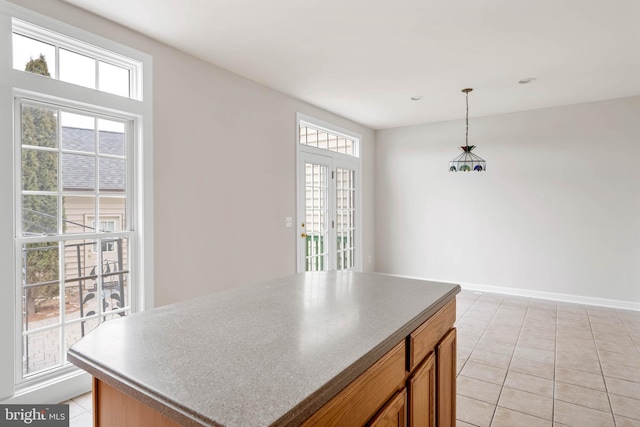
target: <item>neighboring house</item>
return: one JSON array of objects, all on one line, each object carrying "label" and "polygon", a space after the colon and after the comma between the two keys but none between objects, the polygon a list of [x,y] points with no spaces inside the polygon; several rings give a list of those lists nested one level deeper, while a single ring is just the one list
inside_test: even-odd
[{"label": "neighboring house", "polygon": [[[70,127],[62,127],[59,141],[62,149],[59,174],[62,186],[63,232],[78,234],[93,232],[96,228],[106,233],[102,239],[102,262],[100,258],[98,242],[94,239],[77,239],[64,241],[64,302],[65,316],[70,319],[89,316],[101,311],[109,316],[123,316],[125,312],[109,315],[109,311],[121,308],[128,304],[128,243],[125,238],[109,238],[108,232],[124,230],[127,218],[125,192],[126,182],[125,135],[121,132],[99,131]],[[27,303],[24,313],[28,329],[41,327],[58,314],[59,289],[57,281],[53,284],[41,283],[31,293],[25,285],[23,291]],[[32,338],[24,351],[25,364],[23,368],[25,374],[45,369],[57,356],[59,343],[50,336],[52,350],[42,357],[29,357],[30,352],[37,353],[45,345],[43,338]],[[72,344],[98,325],[99,319],[93,318],[67,327],[65,331],[67,346]],[[57,226],[54,230],[41,229],[30,233],[37,234],[57,233]],[[46,250],[51,247],[44,246],[39,248],[28,248],[24,252]],[[37,214],[48,217],[52,214],[38,210]],[[99,274],[102,274],[102,291],[98,286]],[[24,280],[29,277],[25,269]],[[96,209],[100,211],[96,220]]]},{"label": "neighboring house", "polygon": [[[64,153],[61,159],[63,192],[78,192],[77,196],[64,196],[63,202],[66,233],[81,233],[85,231],[92,231],[96,227],[105,232],[123,230],[126,219],[126,198],[125,200],[126,164],[124,158],[99,157],[97,163],[95,155],[82,155],[81,153],[96,153],[96,148],[101,155],[125,156],[125,141],[124,134],[119,132],[102,131],[98,132],[98,141],[95,141],[95,134],[94,130],[69,127],[61,127],[61,145],[64,150],[71,150],[75,153]],[[90,275],[91,269],[97,265],[98,257],[97,245],[81,241],[71,241],[67,246],[65,253],[65,266],[68,279],[76,278],[78,269],[85,275]],[[108,241],[102,243],[103,257],[103,272],[107,267],[111,272],[116,268],[125,269],[119,265],[118,245],[116,241]],[[101,193],[108,192],[108,196],[100,196],[97,202],[94,194],[96,183],[96,168],[98,172],[98,183]],[[99,205],[100,217],[97,223],[95,217],[96,201]],[[123,243],[122,259],[126,260],[127,245]],[[80,265],[77,264],[80,256]]]}]

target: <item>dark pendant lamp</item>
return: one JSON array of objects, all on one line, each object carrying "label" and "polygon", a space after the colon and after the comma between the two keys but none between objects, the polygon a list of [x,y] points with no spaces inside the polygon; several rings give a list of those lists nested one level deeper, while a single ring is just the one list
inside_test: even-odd
[{"label": "dark pendant lamp", "polygon": [[465,171],[469,171],[473,170],[478,172],[486,170],[486,162],[471,151],[476,147],[468,144],[469,116],[468,94],[474,89],[470,88],[466,88],[461,91],[466,94],[466,135],[465,146],[460,147],[464,152],[449,162],[449,172]]}]

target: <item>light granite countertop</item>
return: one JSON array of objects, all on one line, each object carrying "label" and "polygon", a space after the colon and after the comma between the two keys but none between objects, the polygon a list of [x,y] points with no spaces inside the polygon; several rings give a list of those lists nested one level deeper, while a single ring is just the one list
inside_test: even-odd
[{"label": "light granite countertop", "polygon": [[386,275],[349,272],[318,272],[300,274],[259,284],[242,287],[150,310],[104,323],[70,348],[69,360],[101,380],[131,395],[184,425],[242,426],[297,425],[307,418],[443,306],[460,291],[459,285],[409,279]]}]

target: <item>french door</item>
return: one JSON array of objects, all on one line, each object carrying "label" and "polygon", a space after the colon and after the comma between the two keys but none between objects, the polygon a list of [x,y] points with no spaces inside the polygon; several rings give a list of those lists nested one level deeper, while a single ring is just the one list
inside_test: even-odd
[{"label": "french door", "polygon": [[298,271],[320,271],[353,269],[357,268],[357,207],[357,160],[310,153],[300,151],[298,158]]}]

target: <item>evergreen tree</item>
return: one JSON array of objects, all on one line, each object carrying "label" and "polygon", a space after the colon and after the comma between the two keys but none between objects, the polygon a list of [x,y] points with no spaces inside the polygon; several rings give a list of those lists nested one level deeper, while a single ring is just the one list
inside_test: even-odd
[{"label": "evergreen tree", "polygon": [[[58,182],[58,154],[54,152],[28,149],[22,149],[22,189],[29,191],[57,191]],[[22,144],[27,145],[53,148],[57,146],[57,115],[52,109],[24,105],[21,113],[22,123]],[[23,232],[27,234],[57,234],[57,196],[30,195],[22,198]],[[31,284],[41,282],[57,280],[59,272],[57,242],[27,245],[24,261],[26,283]],[[31,287],[28,292],[28,313],[37,312],[38,306],[59,294],[59,284]],[[25,71],[50,77],[45,57],[41,54],[38,59],[32,59],[26,64]]]}]

